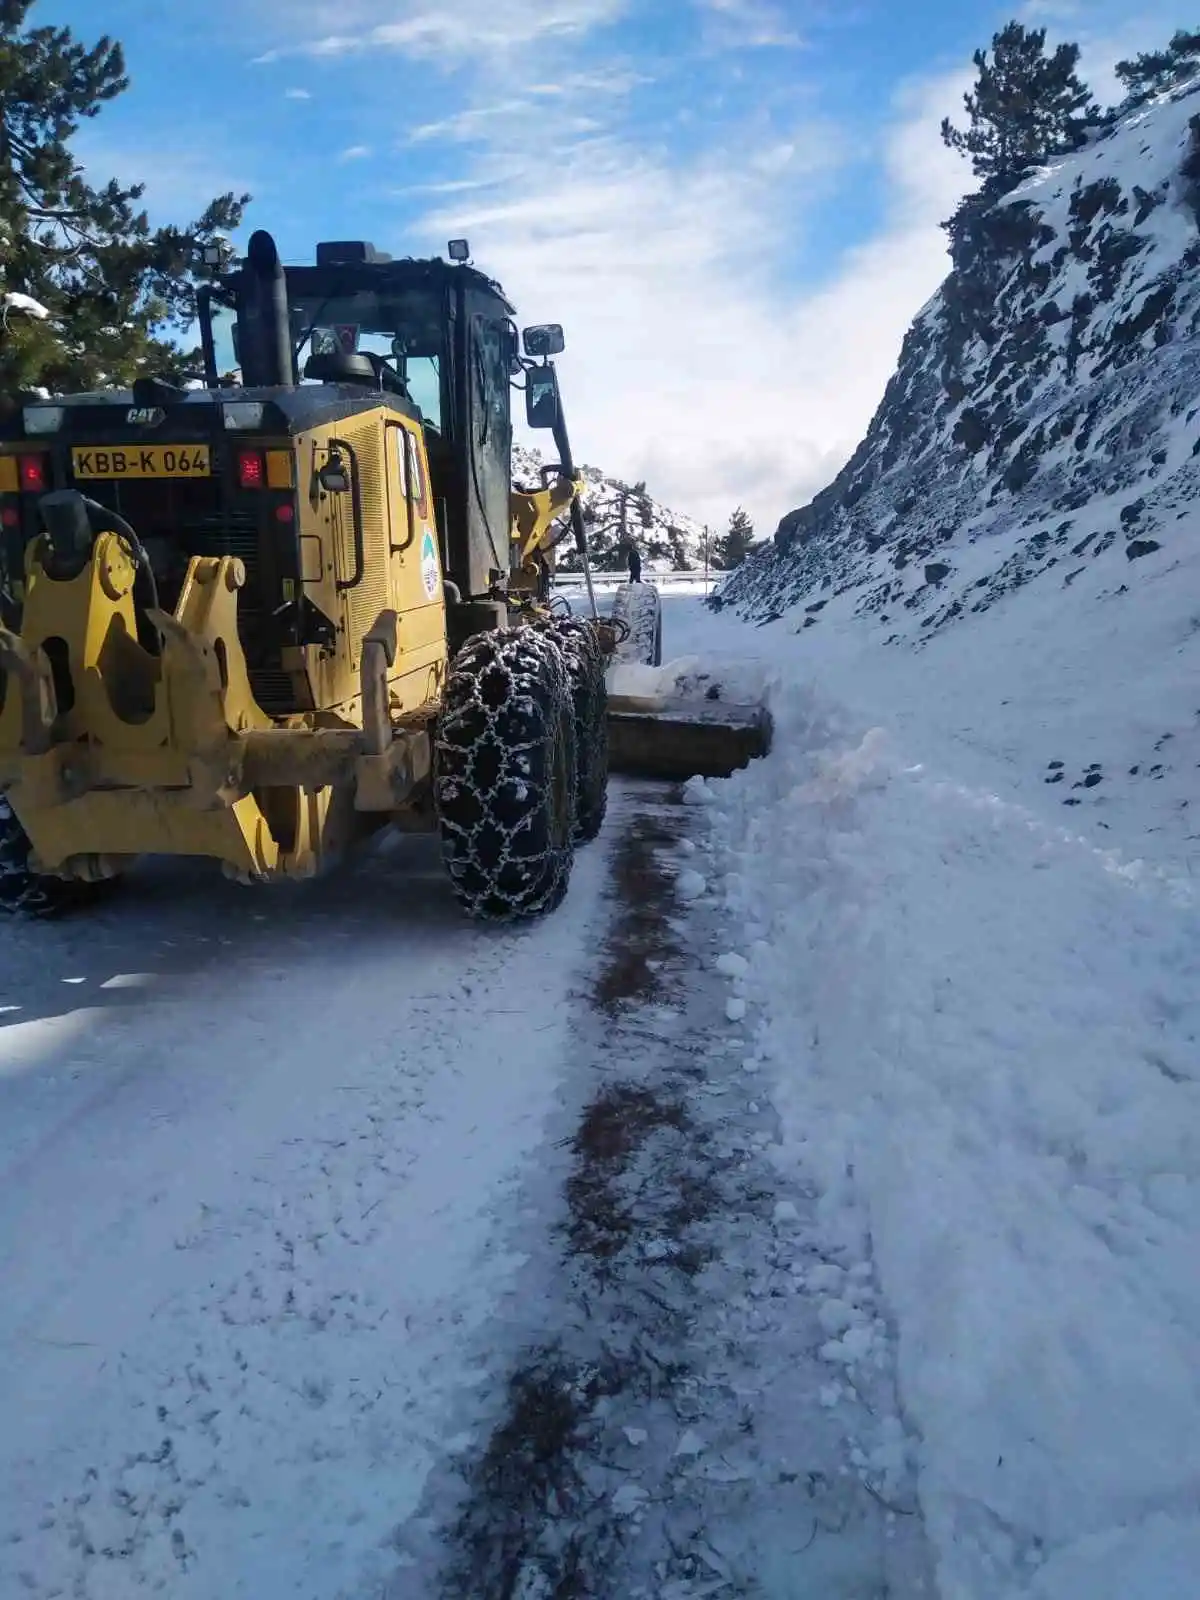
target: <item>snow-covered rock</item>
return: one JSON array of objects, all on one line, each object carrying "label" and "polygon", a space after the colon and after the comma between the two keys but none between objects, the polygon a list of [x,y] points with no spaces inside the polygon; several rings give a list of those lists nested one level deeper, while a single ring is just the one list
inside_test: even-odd
[{"label": "snow-covered rock", "polygon": [[898,366],[864,440],[837,479],[808,505],[784,517],[772,543],[765,543],[723,584],[722,599],[758,620],[794,612],[797,628],[816,628],[838,609],[876,620],[889,639],[924,643],[939,630],[985,612],[1028,585],[1060,592],[1094,571],[1122,598],[1169,573],[1191,531],[1186,520],[1200,481],[1200,79],[1129,113],[1085,150],[1058,160],[976,220],[955,248],[955,270],[915,320],[904,342]]},{"label": "snow-covered rock", "polygon": [[[627,557],[620,548],[622,515],[627,531],[641,554],[645,573],[701,570],[703,566],[704,529],[693,519],[669,509],[649,493],[637,494],[634,486],[588,465],[577,468],[585,482],[582,504],[593,569],[599,571],[625,570]],[[538,451],[515,444],[513,448],[513,476],[516,483],[537,486],[543,462]],[[558,564],[562,571],[580,571],[581,564],[571,540],[559,547]]]}]

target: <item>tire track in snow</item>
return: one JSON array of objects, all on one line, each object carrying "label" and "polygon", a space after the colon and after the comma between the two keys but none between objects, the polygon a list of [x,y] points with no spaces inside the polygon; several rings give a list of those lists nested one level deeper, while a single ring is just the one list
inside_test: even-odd
[{"label": "tire track in snow", "polygon": [[[819,1250],[815,1194],[781,1187],[769,1159],[776,1119],[755,1090],[757,1061],[726,1015],[727,988],[707,971],[721,946],[721,920],[710,898],[682,907],[673,886],[686,852],[701,815],[635,790],[618,809],[612,920],[593,994],[576,1009],[578,1109],[565,1112],[513,1226],[531,1261],[486,1339],[491,1352],[509,1352],[506,1386],[494,1394],[490,1429],[469,1424],[429,1482],[420,1513],[398,1534],[399,1565],[371,1600],[470,1595],[476,1600],[684,1599],[689,1596],[856,1597],[932,1593],[904,1433],[896,1415],[890,1354],[869,1274]],[[855,1331],[872,1349],[856,1349],[853,1378],[830,1349]],[[549,1219],[549,1249],[535,1237]]]},{"label": "tire track in snow", "polygon": [[[107,961],[172,972],[173,998],[85,1015],[68,1040],[37,1051],[39,1020],[8,1032],[0,1089],[17,1159],[0,1163],[0,1265],[7,1292],[0,1306],[0,1595],[111,1600],[152,1592],[198,1600],[352,1597],[391,1563],[390,1530],[417,1502],[429,1464],[442,1452],[449,1396],[468,1407],[488,1378],[467,1350],[516,1266],[489,1243],[551,1104],[567,1043],[559,1002],[583,958],[603,870],[603,852],[581,855],[570,898],[553,922],[522,931],[480,932],[454,912],[425,842],[405,841],[347,877],[295,895],[257,897],[263,923],[230,922],[230,948],[197,976],[170,950],[249,897],[217,886],[207,913],[161,901],[139,915],[137,893],[110,919]],[[79,932],[21,927],[21,937],[42,952],[16,991],[26,1013],[53,1013],[55,986],[77,969]]]}]

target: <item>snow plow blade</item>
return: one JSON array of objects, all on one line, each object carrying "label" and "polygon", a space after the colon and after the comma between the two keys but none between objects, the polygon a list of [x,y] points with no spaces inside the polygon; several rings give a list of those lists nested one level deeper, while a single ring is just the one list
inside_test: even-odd
[{"label": "snow plow blade", "polygon": [[654,702],[629,696],[609,695],[608,706],[609,759],[611,771],[636,776],[682,781],[694,776],[724,778],[770,752],[773,722],[766,707],[723,703],[719,701],[671,699]]}]

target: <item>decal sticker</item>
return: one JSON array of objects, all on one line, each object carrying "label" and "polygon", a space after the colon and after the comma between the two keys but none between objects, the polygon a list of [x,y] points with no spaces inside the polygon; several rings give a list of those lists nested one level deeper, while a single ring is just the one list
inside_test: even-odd
[{"label": "decal sticker", "polygon": [[439,565],[435,542],[431,532],[426,531],[423,537],[421,548],[421,573],[423,585],[428,598],[432,600],[437,596],[439,584]]}]

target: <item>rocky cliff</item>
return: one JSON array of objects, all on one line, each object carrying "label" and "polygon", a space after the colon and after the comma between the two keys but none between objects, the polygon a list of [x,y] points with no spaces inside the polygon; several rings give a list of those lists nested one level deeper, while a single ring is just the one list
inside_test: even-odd
[{"label": "rocky cliff", "polygon": [[808,505],[784,517],[776,534],[724,586],[723,599],[757,621],[771,620],[796,607],[798,626],[815,626],[831,594],[846,594],[856,613],[881,625],[888,641],[921,640],[1032,584],[1070,587],[1090,567],[1113,594],[1121,595],[1180,556],[1181,523],[1200,488],[1200,80],[1195,80],[1125,116],[1084,150],[1063,158],[968,224],[955,246],[953,271],[906,335],[896,371],[864,440],[838,478]]}]

